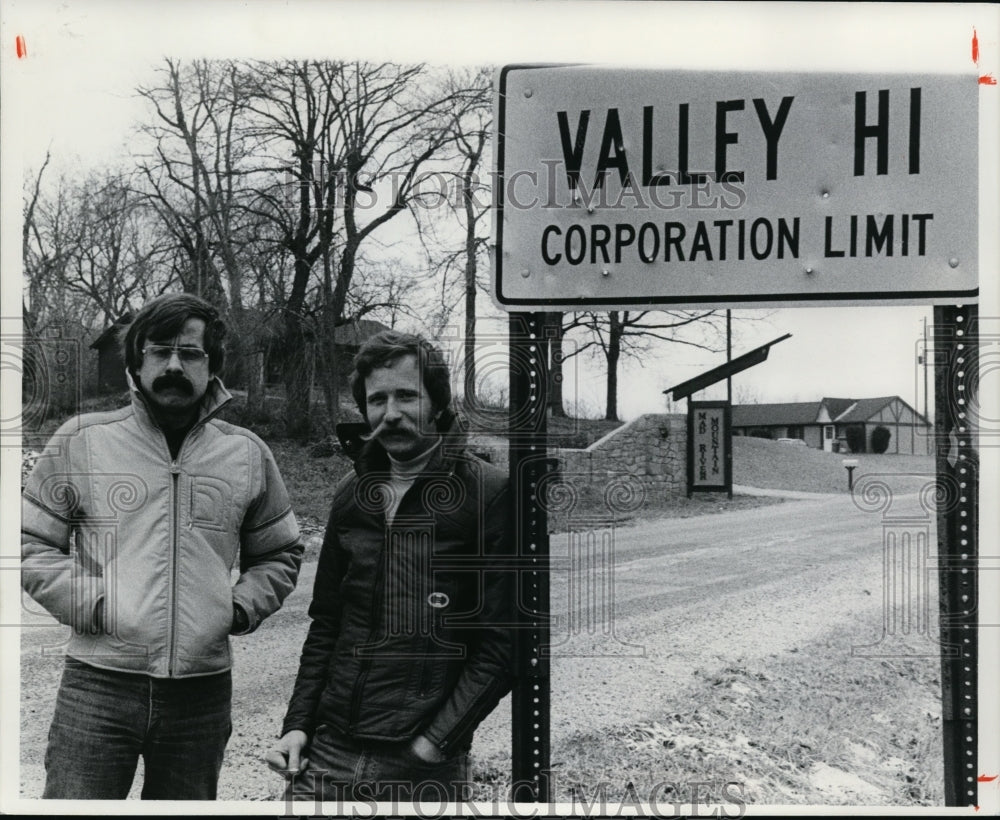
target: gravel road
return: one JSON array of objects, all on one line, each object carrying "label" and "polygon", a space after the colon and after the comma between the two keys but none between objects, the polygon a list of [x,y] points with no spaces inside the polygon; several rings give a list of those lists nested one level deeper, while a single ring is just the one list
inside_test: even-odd
[{"label": "gravel road", "polygon": [[[613,573],[607,573],[605,589],[613,591],[613,602],[598,583],[587,584],[583,572],[553,572],[552,611],[560,620],[553,629],[552,698],[552,748],[576,732],[632,723],[670,706],[666,694],[690,681],[692,670],[722,668],[735,658],[754,660],[793,650],[843,623],[866,624],[854,642],[859,646],[878,642],[883,630],[883,526],[881,516],[858,509],[848,496],[829,496],[718,515],[644,522],[602,534],[613,547]],[[933,542],[933,522],[914,494],[895,498],[892,514],[925,520]],[[565,534],[552,536],[553,563],[566,565],[571,537]],[[507,736],[499,731],[480,732],[478,748],[484,752],[502,748]],[[843,646],[845,661],[851,657],[851,646]],[[602,604],[613,618],[598,615]],[[589,594],[591,606],[580,609]]]},{"label": "gravel road", "polygon": [[[642,720],[669,707],[669,695],[689,681],[693,669],[721,669],[734,658],[757,659],[792,650],[844,622],[865,624],[856,637],[855,645],[876,643],[883,630],[883,520],[880,513],[861,511],[846,494],[790,501],[779,505],[692,518],[645,521],[614,529],[581,526],[581,532],[553,534],[552,611],[557,620],[553,628],[552,701],[553,759],[572,734]],[[279,729],[307,625],[306,615],[316,564],[306,563],[298,587],[281,610],[250,637],[235,640],[234,729],[220,786],[222,800],[267,800],[279,797],[282,782],[259,761]],[[44,776],[42,758],[62,661],[57,650],[65,632],[29,601],[22,638],[21,784],[23,797],[39,796]],[[479,759],[505,759],[510,746],[510,706],[507,698],[479,730],[474,751]],[[913,494],[893,499],[893,515],[906,514],[933,539],[933,520]],[[579,562],[586,555],[594,556],[589,565]],[[847,659],[852,647],[842,647]]]}]

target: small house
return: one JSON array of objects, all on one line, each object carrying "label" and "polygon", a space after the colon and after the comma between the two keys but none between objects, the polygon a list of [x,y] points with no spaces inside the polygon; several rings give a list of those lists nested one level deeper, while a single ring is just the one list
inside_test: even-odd
[{"label": "small house", "polygon": [[[334,352],[340,383],[345,386],[353,369],[353,360],[361,345],[371,337],[389,328],[380,322],[366,319],[353,319],[336,327],[334,333]],[[269,384],[281,383],[284,378],[285,363],[279,351],[275,351],[267,360],[267,380]],[[306,338],[313,351],[313,355],[317,354],[315,339],[312,333],[308,331]]]},{"label": "small house", "polygon": [[898,396],[865,399],[825,398],[817,402],[741,405],[734,405],[732,409],[732,429],[734,435],[754,436],[772,439],[788,439],[801,440],[808,446],[830,452],[872,452],[872,434],[877,427],[884,427],[890,432],[887,454],[933,454],[933,429],[929,421]]},{"label": "small house", "polygon": [[133,318],[130,312],[124,314],[105,330],[91,343],[90,348],[97,352],[97,392],[101,394],[118,393],[128,389],[121,340],[121,333],[126,330]]}]

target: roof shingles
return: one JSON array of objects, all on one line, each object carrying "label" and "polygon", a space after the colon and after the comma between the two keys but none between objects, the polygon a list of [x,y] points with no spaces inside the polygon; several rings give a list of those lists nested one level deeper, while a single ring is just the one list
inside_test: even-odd
[{"label": "roof shingles", "polygon": [[806,402],[801,403],[766,404],[750,405],[737,405],[732,407],[732,427],[762,427],[780,425],[805,425],[818,423],[821,406],[821,402]]},{"label": "roof shingles", "polygon": [[898,396],[890,396],[864,399],[824,398],[818,402],[780,403],[770,404],[736,405],[732,406],[732,427],[765,427],[820,424],[821,411],[825,407],[832,422],[840,424],[849,423],[859,423],[868,421],[890,403],[897,400],[901,401]]}]

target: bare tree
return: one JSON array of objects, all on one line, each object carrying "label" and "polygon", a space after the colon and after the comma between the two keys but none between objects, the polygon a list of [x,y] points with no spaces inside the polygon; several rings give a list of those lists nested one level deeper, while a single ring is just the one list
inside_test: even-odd
[{"label": "bare tree", "polygon": [[473,82],[481,91],[465,118],[456,117],[454,127],[455,140],[462,160],[461,175],[461,200],[463,208],[464,244],[464,293],[465,321],[463,341],[464,393],[466,402],[474,402],[476,398],[476,297],[481,284],[478,277],[480,257],[487,252],[488,233],[483,232],[484,225],[488,229],[489,199],[484,202],[479,198],[484,188],[479,179],[492,123],[491,88],[487,71],[482,69]]},{"label": "bare tree", "polygon": [[[329,421],[336,420],[338,397],[335,328],[377,308],[381,302],[353,293],[354,283],[363,250],[377,230],[402,213],[409,213],[427,164],[445,159],[445,147],[455,145],[454,119],[463,117],[479,92],[420,66],[319,61],[196,61],[186,64],[166,59],[157,82],[138,91],[150,104],[154,120],[140,128],[152,147],[140,165],[146,194],[175,240],[176,272],[185,286],[227,309],[238,330],[233,342],[254,338],[262,325],[259,320],[272,306],[279,311],[286,400],[285,424],[288,435],[307,438],[311,431],[311,385],[314,372],[323,384]],[[250,394],[261,368],[256,360],[246,367]],[[255,355],[271,335],[267,333],[241,352]],[[252,316],[245,316],[249,297]],[[273,301],[265,308],[265,294]]]},{"label": "bare tree", "polygon": [[[268,225],[267,232],[289,264],[279,263],[279,270],[287,270],[289,278],[274,289],[280,297],[282,358],[286,395],[285,425],[288,435],[306,438],[311,430],[311,395],[312,375],[310,348],[317,324],[324,325],[331,314],[335,276],[334,239],[338,189],[341,178],[331,134],[335,132],[337,101],[323,92],[326,73],[334,70],[331,63],[287,61],[279,63],[254,62],[241,65],[242,82],[247,98],[246,131],[258,146],[258,160],[266,176],[254,186],[250,210]],[[324,354],[332,355],[333,341],[324,339]],[[321,321],[314,320],[313,309],[321,310]]]},{"label": "bare tree", "polygon": [[62,227],[62,206],[64,201],[61,191],[57,194],[55,207],[47,207],[42,198],[42,179],[51,160],[49,151],[34,178],[26,176],[24,197],[25,201],[22,226],[22,256],[26,287],[23,308],[25,328],[29,334],[37,333],[45,321],[44,310],[49,301],[46,297],[55,291],[61,278],[62,269],[65,264],[66,242],[65,231]]},{"label": "bare tree", "polygon": [[577,313],[563,325],[565,331],[583,327],[589,338],[562,358],[569,358],[590,349],[600,350],[607,367],[605,420],[618,420],[618,370],[622,356],[635,356],[644,351],[656,340],[689,346],[716,352],[725,348],[725,311],[666,310],[662,311],[611,311],[607,313],[587,312]]},{"label": "bare tree", "polygon": [[84,334],[113,322],[139,302],[159,292],[169,283],[164,271],[162,239],[141,201],[133,195],[131,185],[123,170],[96,171],[79,180],[61,178],[53,191],[43,192],[41,182],[48,158],[25,192],[22,250],[27,288],[25,314],[28,327],[36,331],[51,326]]},{"label": "bare tree", "polygon": [[24,217],[22,225],[22,255],[25,280],[24,307],[25,328],[29,333],[38,334],[49,331],[61,333],[68,331],[80,336],[99,321],[100,309],[67,284],[72,277],[73,262],[80,250],[81,219],[78,210],[80,197],[73,181],[61,176],[54,186],[43,186],[43,177],[51,159],[48,154],[36,176],[25,178]]},{"label": "bare tree", "polygon": [[[439,330],[448,324],[457,300],[451,290],[461,286],[461,301],[464,307],[464,330],[462,348],[464,395],[466,402],[476,402],[476,382],[477,294],[486,287],[481,275],[488,253],[491,188],[482,170],[488,162],[492,121],[492,98],[491,69],[484,67],[473,70],[451,72],[448,78],[449,88],[464,89],[468,105],[454,113],[449,126],[454,169],[444,171],[441,178],[453,181],[445,190],[428,194],[431,204],[420,213],[435,217],[418,219],[422,240],[434,274],[439,280],[437,309],[434,322]],[[450,224],[441,229],[441,217],[445,217]],[[453,235],[456,224],[461,236]]]},{"label": "bare tree", "polygon": [[738,384],[733,386],[733,401],[734,405],[754,405],[762,403],[759,389],[750,385],[742,384]]},{"label": "bare tree", "polygon": [[22,249],[25,289],[22,303],[25,333],[21,353],[22,395],[30,410],[23,420],[28,426],[50,414],[75,410],[72,391],[59,390],[57,384],[47,376],[52,366],[53,345],[32,343],[40,336],[60,335],[81,336],[94,321],[94,307],[78,296],[68,292],[65,283],[69,256],[75,248],[75,238],[69,226],[70,199],[61,180],[53,196],[45,196],[42,181],[51,157],[47,155],[37,174],[25,178]]},{"label": "bare tree", "polygon": [[246,95],[238,65],[231,61],[198,60],[185,64],[168,58],[159,72],[159,83],[139,88],[137,92],[150,103],[154,121],[139,128],[151,143],[150,153],[138,164],[146,182],[143,191],[174,238],[176,271],[186,291],[197,293],[222,309],[235,332],[229,335],[228,373],[248,386],[248,415],[258,415],[262,398],[260,357],[262,344],[258,323],[246,315],[244,299],[246,262],[261,253],[258,219],[247,208],[248,176],[253,174],[252,145],[245,128]]},{"label": "bare tree", "polygon": [[[453,111],[469,104],[466,89],[443,89],[437,78],[423,66],[305,61],[276,63],[252,63],[248,68],[249,107],[256,120],[254,135],[268,151],[271,171],[288,175],[290,185],[258,189],[258,213],[272,220],[292,260],[293,276],[285,308],[285,349],[290,356],[301,356],[307,346],[311,309],[308,298],[317,267],[320,273],[321,334],[331,334],[334,328],[354,318],[348,314],[348,301],[363,246],[383,225],[408,210],[418,191],[421,170],[452,139],[448,127]],[[286,427],[290,436],[310,435],[309,392],[307,368],[290,366],[285,368],[287,403]],[[320,339],[322,373],[334,379],[338,370],[331,338]],[[336,397],[340,390],[332,388],[326,391]]]},{"label": "bare tree", "polygon": [[66,288],[82,295],[101,311],[103,324],[108,325],[147,299],[162,292],[170,284],[170,275],[163,270],[164,246],[162,234],[151,218],[151,212],[136,195],[128,177],[121,172],[105,171],[92,173],[77,186],[74,193],[73,214],[75,221],[75,248],[69,259],[65,283]]},{"label": "bare tree", "polygon": [[354,319],[366,317],[382,322],[390,327],[396,327],[404,317],[419,323],[424,319],[418,307],[420,300],[420,276],[409,265],[396,258],[384,261],[372,261],[359,268],[346,307],[346,314]]},{"label": "bare tree", "polygon": [[[139,168],[146,180],[149,200],[175,239],[178,251],[176,269],[186,291],[195,293],[222,307],[226,307],[222,282],[214,258],[218,243],[214,242],[211,230],[212,212],[220,204],[213,190],[212,180],[207,179],[207,161],[203,155],[225,157],[231,154],[220,140],[221,135],[214,109],[224,105],[225,90],[220,86],[218,65],[207,61],[195,61],[187,66],[166,57],[158,85],[141,86],[136,91],[150,103],[154,116],[153,122],[138,129],[152,141],[151,153],[140,161]],[[221,189],[225,184],[223,180],[218,180]]]},{"label": "bare tree", "polygon": [[138,302],[166,286],[168,279],[163,263],[162,238],[147,209],[132,194],[125,172],[111,169],[95,171],[79,179],[63,176],[54,184],[42,185],[50,160],[48,156],[38,172],[25,180],[22,250],[25,285],[23,309],[27,341],[23,355],[24,394],[30,405],[44,397],[44,405],[35,405],[46,413],[66,413],[78,410],[76,388],[87,385],[85,359],[76,361],[76,378],[69,380],[50,377],[67,348],[47,343],[29,343],[39,337],[61,338],[75,344],[79,352],[86,352],[85,344],[107,325],[122,316]]}]

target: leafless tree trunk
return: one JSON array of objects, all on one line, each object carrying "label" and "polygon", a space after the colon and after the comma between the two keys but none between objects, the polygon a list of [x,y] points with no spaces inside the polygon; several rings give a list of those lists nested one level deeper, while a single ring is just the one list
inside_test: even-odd
[{"label": "leafless tree trunk", "polygon": [[461,174],[461,190],[464,215],[465,243],[464,252],[465,257],[464,276],[465,302],[464,353],[464,392],[466,402],[474,404],[476,400],[476,298],[480,284],[478,280],[479,256],[485,246],[484,238],[480,234],[479,228],[488,212],[488,207],[478,201],[478,195],[483,187],[479,180],[479,173],[482,163],[491,125],[489,87],[484,76],[480,75],[484,93],[470,115],[468,124],[456,119],[455,137],[463,162]]},{"label": "leafless tree trunk", "polygon": [[[293,277],[285,309],[285,349],[291,360],[285,368],[287,397],[286,428],[289,435],[305,438],[312,430],[300,367],[294,367],[294,358],[304,347],[306,336],[318,332],[310,317],[319,315],[324,334],[349,319],[347,308],[362,248],[376,230],[409,208],[423,165],[438,154],[451,138],[446,126],[454,107],[465,104],[464,90],[443,93],[423,66],[309,61],[274,64],[254,63],[250,68],[250,109],[256,121],[255,137],[271,151],[275,168],[288,172],[294,184],[295,201],[283,204],[273,191],[257,190],[260,213],[272,219],[293,262]],[[319,304],[308,296],[316,264],[337,243],[336,262],[331,284],[321,280]],[[291,166],[282,165],[282,152],[293,159]],[[337,367],[334,361],[326,361],[322,367]]]},{"label": "leafless tree trunk", "polygon": [[162,289],[169,281],[162,237],[147,207],[135,196],[124,172],[113,170],[93,172],[78,180],[60,179],[53,193],[42,191],[41,180],[47,161],[25,194],[24,222],[22,229],[22,252],[27,285],[26,321],[33,329],[76,327],[82,332],[99,330]]},{"label": "leafless tree trunk", "polygon": [[668,310],[664,311],[612,311],[606,314],[591,312],[577,313],[572,320],[563,326],[568,330],[578,327],[586,330],[589,338],[563,358],[568,359],[589,349],[599,349],[604,357],[607,369],[605,415],[606,420],[618,420],[618,372],[621,359],[627,356],[634,356],[647,349],[649,344],[657,340],[716,352],[725,348],[725,311]]},{"label": "leafless tree trunk", "polygon": [[[487,253],[488,223],[491,201],[489,181],[483,178],[482,170],[488,158],[492,120],[492,88],[489,68],[474,71],[453,71],[448,78],[449,87],[465,95],[469,101],[464,108],[455,112],[449,127],[458,165],[454,172],[448,171],[447,178],[453,177],[456,196],[438,197],[437,205],[446,204],[448,208],[429,208],[422,212],[418,222],[424,247],[434,272],[441,277],[439,313],[435,326],[439,330],[447,325],[457,302],[463,303],[464,329],[462,340],[463,384],[464,400],[471,405],[476,403],[477,376],[476,361],[477,337],[477,297],[484,284],[480,281],[482,257]],[[452,233],[456,222],[460,227],[463,240],[441,239],[439,232]],[[452,285],[461,282],[461,296],[452,297]]]},{"label": "leafless tree trunk", "polygon": [[[606,405],[605,420],[618,421],[618,365],[621,355],[621,345],[624,326],[621,315],[618,311],[610,311],[608,315],[608,332],[605,353],[607,364],[606,395]],[[628,312],[624,314],[627,322]]]},{"label": "leafless tree trunk", "polygon": [[23,307],[25,332],[30,335],[37,332],[39,322],[38,317],[42,290],[52,265],[52,261],[46,251],[46,242],[42,239],[38,221],[39,201],[43,176],[50,162],[50,153],[46,151],[46,156],[33,182],[30,190],[25,193],[25,204],[22,228],[22,256],[24,273],[28,283],[28,298]]},{"label": "leafless tree trunk", "polygon": [[155,116],[154,122],[139,129],[152,141],[151,154],[139,164],[145,180],[144,192],[171,233],[184,263],[178,266],[185,290],[197,293],[221,309],[231,329],[227,339],[227,374],[236,381],[246,383],[255,398],[247,414],[255,417],[258,392],[255,359],[261,347],[256,323],[247,317],[244,302],[244,256],[260,251],[252,245],[255,225],[246,208],[247,160],[251,148],[243,129],[245,99],[238,67],[236,63],[199,60],[184,65],[166,58],[160,85],[140,88],[138,93],[149,101]]}]

